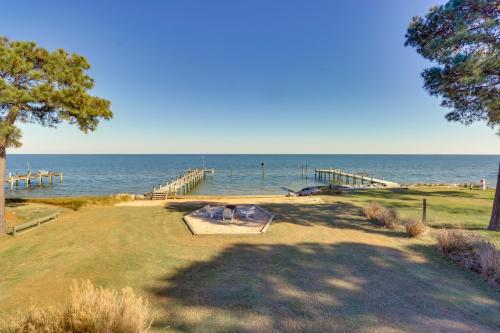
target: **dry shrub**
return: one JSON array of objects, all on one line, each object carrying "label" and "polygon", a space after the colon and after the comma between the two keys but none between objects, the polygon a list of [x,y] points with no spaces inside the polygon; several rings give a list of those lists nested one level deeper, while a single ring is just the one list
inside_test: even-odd
[{"label": "dry shrub", "polygon": [[374,203],[364,208],[364,215],[370,220],[376,220],[386,209],[380,205],[376,203]]},{"label": "dry shrub", "polygon": [[440,253],[469,270],[471,270],[481,274],[489,281],[500,284],[500,252],[495,245],[488,241],[472,234],[461,231],[454,231],[444,230],[437,236],[437,245]]},{"label": "dry shrub", "polygon": [[480,272],[488,281],[500,284],[500,252],[495,245],[488,241],[483,239],[474,242],[474,251],[478,258],[480,268]]},{"label": "dry shrub", "polygon": [[384,207],[380,205],[375,203],[368,206],[364,208],[364,215],[371,221],[390,229],[394,229],[397,225],[399,220],[399,216],[395,210],[389,210]]},{"label": "dry shrub", "polygon": [[470,270],[479,271],[477,260],[474,253],[473,248],[475,240],[473,236],[462,231],[454,231],[444,230],[437,235],[437,244],[439,252],[443,255],[449,257],[449,258]]},{"label": "dry shrub", "polygon": [[62,317],[59,311],[52,309],[46,309],[35,307],[33,307],[25,312],[21,313],[16,317],[11,320],[7,327],[2,328],[0,332],[5,333],[36,333],[40,332],[53,333],[59,333],[66,332],[61,319]]},{"label": "dry shrub", "polygon": [[395,229],[398,224],[399,220],[399,216],[397,212],[395,210],[391,209],[389,210],[385,209],[385,211],[381,213],[379,217],[379,221],[381,224],[387,228],[391,229]]},{"label": "dry shrub", "polygon": [[440,253],[446,256],[454,252],[460,252],[464,251],[471,252],[473,247],[473,240],[472,235],[466,233],[462,231],[451,231],[445,229],[438,234],[437,239],[437,243]]},{"label": "dry shrub", "polygon": [[82,333],[104,332],[109,333],[139,333],[148,332],[150,328],[150,312],[148,304],[142,298],[135,295],[131,288],[125,288],[120,291],[94,287],[90,281],[84,281],[80,283],[74,282],[71,288],[71,295],[69,303],[61,310],[34,308],[14,319],[8,327],[1,332],[24,333],[44,332],[51,333],[61,333],[65,332]]},{"label": "dry shrub", "polygon": [[424,223],[418,218],[410,218],[405,221],[405,228],[408,236],[411,237],[416,237],[422,234],[426,231],[426,227]]}]

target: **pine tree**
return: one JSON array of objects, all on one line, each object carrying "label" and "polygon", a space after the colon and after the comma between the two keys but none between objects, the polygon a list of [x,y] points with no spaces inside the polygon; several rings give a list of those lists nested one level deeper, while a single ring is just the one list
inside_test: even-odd
[{"label": "pine tree", "polygon": [[6,232],[5,215],[5,189],[6,147],[20,147],[21,132],[17,124],[22,123],[36,123],[46,126],[54,127],[64,121],[76,125],[85,133],[95,130],[101,119],[111,119],[113,114],[110,109],[110,101],[89,95],[89,91],[94,87],[94,80],[85,73],[91,67],[85,58],[77,54],[70,54],[61,48],[51,52],[31,42],[12,41],[4,37],[0,37],[0,185],[0,234]]},{"label": "pine tree", "polygon": [[[460,122],[467,125],[477,121],[485,121],[491,128],[500,128],[500,0],[450,0],[445,5],[432,7],[425,17],[414,16],[407,31],[405,45],[415,47],[418,53],[438,65],[424,70],[422,74],[424,81],[424,86],[430,94],[441,98],[443,106],[451,110],[446,115],[447,120]],[[500,231],[500,190],[497,184],[492,214],[488,229]]]}]

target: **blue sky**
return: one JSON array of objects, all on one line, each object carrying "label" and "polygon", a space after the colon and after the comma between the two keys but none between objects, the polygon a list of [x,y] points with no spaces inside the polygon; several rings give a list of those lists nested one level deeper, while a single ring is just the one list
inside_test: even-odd
[{"label": "blue sky", "polygon": [[65,124],[56,130],[32,125],[22,125],[24,146],[9,153],[462,153],[499,154],[500,137],[482,123],[467,127],[446,121],[439,100],[423,91],[420,73],[428,64],[413,49],[404,47],[404,33],[412,15],[422,15],[433,5],[444,1],[359,0],[347,1],[190,1],[2,1],[1,6],[0,34],[16,40],[32,40],[49,49],[62,48],[86,56],[92,66],[90,73],[95,79],[96,86],[92,93],[111,100],[115,119],[101,124],[96,132],[86,135]]}]

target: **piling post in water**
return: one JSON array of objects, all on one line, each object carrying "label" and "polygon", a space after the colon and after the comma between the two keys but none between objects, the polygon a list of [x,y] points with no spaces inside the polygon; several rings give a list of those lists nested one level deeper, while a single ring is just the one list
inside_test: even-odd
[{"label": "piling post in water", "polygon": [[265,175],[264,166],[264,162],[261,162],[262,175],[263,179]]}]

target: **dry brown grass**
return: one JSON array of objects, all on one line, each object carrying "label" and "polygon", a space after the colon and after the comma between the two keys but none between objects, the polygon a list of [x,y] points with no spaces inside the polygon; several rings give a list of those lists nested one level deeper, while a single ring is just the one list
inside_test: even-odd
[{"label": "dry brown grass", "polygon": [[385,210],[385,212],[384,213],[380,215],[379,220],[381,224],[387,228],[391,229],[395,229],[399,223],[399,217],[398,212],[393,209],[389,209],[391,210]]},{"label": "dry brown grass", "polygon": [[397,212],[392,209],[388,209],[378,204],[374,203],[364,208],[364,215],[371,221],[376,223],[389,229],[395,229],[399,222],[399,216]]},{"label": "dry brown grass", "polygon": [[437,244],[439,252],[443,255],[449,258],[470,270],[479,271],[478,263],[473,250],[475,241],[473,235],[457,230],[447,230],[445,229],[437,235]]},{"label": "dry brown grass", "polygon": [[437,235],[437,243],[439,251],[444,255],[447,256],[451,253],[464,251],[471,252],[473,247],[473,240],[472,235],[466,233],[462,231],[456,230],[449,230],[445,229]]},{"label": "dry brown grass", "polygon": [[91,282],[87,280],[80,283],[74,282],[71,288],[71,295],[68,304],[62,309],[56,309],[50,308],[46,309],[34,307],[26,313],[21,314],[12,320],[7,327],[2,329],[1,332],[18,333],[33,333],[37,332],[58,333],[68,332],[77,333],[91,333],[95,332],[118,333],[140,333],[149,331],[151,320],[149,306],[142,298],[135,295],[131,288],[125,288],[119,291],[94,287]]},{"label": "dry brown grass", "polygon": [[409,218],[404,223],[407,235],[410,237],[416,237],[422,235],[427,229],[424,223],[418,218]]},{"label": "dry brown grass", "polygon": [[127,195],[110,195],[108,196],[93,196],[71,197],[26,198],[13,198],[7,199],[7,203],[10,204],[37,203],[46,204],[67,208],[72,210],[77,211],[86,206],[91,205],[98,205],[111,206],[118,203],[129,201],[133,198]]},{"label": "dry brown grass", "polygon": [[500,251],[496,248],[494,244],[473,234],[457,230],[444,230],[438,234],[437,241],[437,245],[440,253],[469,270],[479,273],[485,277],[488,281],[500,284]]},{"label": "dry brown grass", "polygon": [[474,251],[478,257],[481,273],[488,281],[500,284],[500,251],[495,247],[496,246],[489,241],[482,239],[474,243]]},{"label": "dry brown grass", "polygon": [[382,206],[376,203],[373,203],[366,207],[365,207],[363,212],[367,219],[372,220],[374,220],[378,218],[382,212],[384,212],[386,209]]}]

